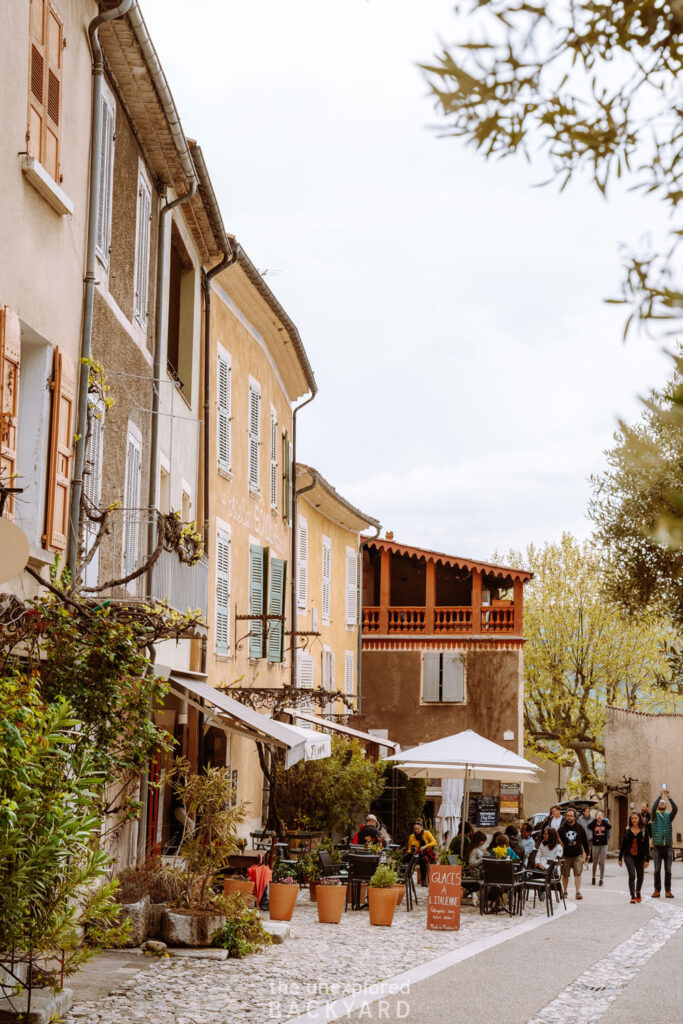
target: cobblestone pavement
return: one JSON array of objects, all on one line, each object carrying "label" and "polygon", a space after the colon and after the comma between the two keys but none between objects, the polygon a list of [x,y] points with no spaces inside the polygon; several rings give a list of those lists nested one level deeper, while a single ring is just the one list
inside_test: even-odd
[{"label": "cobblestone pavement", "polygon": [[[332,1000],[392,977],[456,949],[515,928],[523,921],[544,920],[547,912],[540,904],[534,910],[529,903],[523,918],[501,914],[481,917],[475,908],[463,908],[460,932],[427,932],[425,898],[421,895],[420,906],[408,914],[403,906],[397,908],[392,928],[371,927],[366,911],[345,913],[339,926],[318,924],[316,907],[302,891],[291,924],[291,938],[243,961],[177,956],[146,962],[144,970],[122,983],[115,981],[116,989],[100,1000],[76,1001],[64,1024],[136,1024],[230,1024],[284,1022]],[[85,987],[81,982],[79,996],[83,999]]]}]

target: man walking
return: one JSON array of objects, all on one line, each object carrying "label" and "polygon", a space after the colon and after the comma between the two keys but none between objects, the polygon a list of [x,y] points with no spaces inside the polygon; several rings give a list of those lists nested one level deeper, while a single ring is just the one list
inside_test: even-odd
[{"label": "man walking", "polygon": [[572,808],[567,808],[564,824],[560,827],[558,834],[564,850],[564,857],[562,869],[562,881],[565,897],[567,893],[570,875],[573,871],[576,893],[576,899],[580,901],[583,897],[580,891],[581,883],[581,875],[584,864],[588,858],[588,843],[584,829],[579,825],[576,819],[576,811]]},{"label": "man walking", "polygon": [[564,821],[564,817],[559,806],[553,805],[550,809],[549,816],[542,825],[541,835],[545,829],[551,827],[558,831]]},{"label": "man walking", "polygon": [[590,807],[585,807],[579,817],[578,822],[585,832],[588,845],[589,859],[592,859],[592,833],[590,829],[594,816]]},{"label": "man walking", "polygon": [[[659,898],[661,890],[661,869],[664,864],[664,876],[665,894],[667,898],[673,898],[672,887],[672,865],[673,861],[672,824],[678,809],[677,805],[671,797],[668,789],[663,789],[654,802],[652,808],[651,831],[652,836],[653,852],[654,887],[653,898]],[[667,811],[667,799],[670,803],[671,809]]]}]

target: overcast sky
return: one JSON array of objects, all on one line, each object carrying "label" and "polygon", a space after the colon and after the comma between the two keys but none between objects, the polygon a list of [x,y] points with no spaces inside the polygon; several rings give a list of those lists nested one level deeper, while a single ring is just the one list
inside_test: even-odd
[{"label": "overcast sky", "polygon": [[622,344],[624,310],[603,304],[619,290],[618,243],[635,241],[663,220],[657,206],[623,192],[605,203],[589,184],[576,183],[560,196],[555,188],[533,188],[545,171],[513,159],[490,166],[458,140],[439,137],[440,122],[416,64],[461,33],[450,3],[440,0],[206,0],[143,0],[142,7],[187,132],[201,143],[228,230],[236,234],[300,330],[320,388],[317,399],[300,414],[299,458],[315,466],[347,497],[406,542],[473,557],[558,537],[565,528],[586,536],[587,475],[600,469],[619,415],[632,420],[639,412],[638,396],[665,379],[669,367],[657,343],[640,336]]}]

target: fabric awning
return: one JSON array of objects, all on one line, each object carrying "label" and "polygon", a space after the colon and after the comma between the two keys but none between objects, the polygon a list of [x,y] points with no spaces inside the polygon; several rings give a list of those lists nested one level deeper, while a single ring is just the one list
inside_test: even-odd
[{"label": "fabric awning", "polygon": [[300,760],[315,760],[329,757],[331,752],[331,739],[328,735],[276,721],[235,700],[207,683],[205,675],[181,671],[156,665],[155,672],[168,679],[171,691],[175,696],[196,708],[209,717],[211,723],[229,732],[285,750],[285,767],[289,768]]},{"label": "fabric awning", "polygon": [[401,745],[396,742],[335,722],[296,708],[289,707],[284,709],[284,713],[296,718],[306,721],[318,727],[373,743],[379,746],[399,750]]}]

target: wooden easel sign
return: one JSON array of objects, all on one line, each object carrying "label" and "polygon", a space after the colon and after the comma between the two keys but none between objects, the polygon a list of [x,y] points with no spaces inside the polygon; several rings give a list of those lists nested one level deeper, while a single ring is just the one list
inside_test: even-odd
[{"label": "wooden easel sign", "polygon": [[459,865],[430,865],[428,895],[427,929],[438,930],[459,930],[462,894],[461,877],[463,868]]}]

